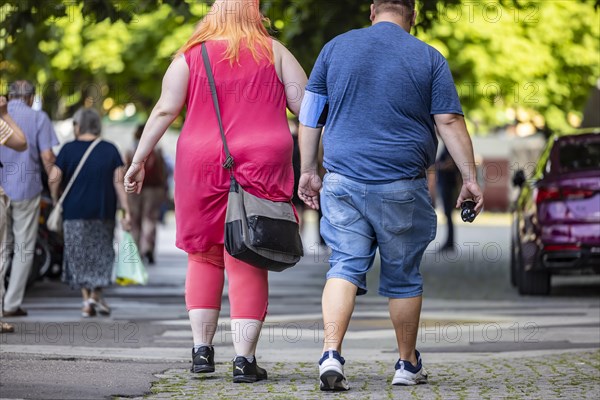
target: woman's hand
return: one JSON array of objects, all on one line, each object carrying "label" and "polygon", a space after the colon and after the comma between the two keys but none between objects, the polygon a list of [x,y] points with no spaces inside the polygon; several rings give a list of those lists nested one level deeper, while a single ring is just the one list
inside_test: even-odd
[{"label": "woman's hand", "polygon": [[130,194],[133,193],[140,194],[142,189],[145,173],[144,162],[133,162],[127,172],[124,179],[124,185],[126,193]]}]

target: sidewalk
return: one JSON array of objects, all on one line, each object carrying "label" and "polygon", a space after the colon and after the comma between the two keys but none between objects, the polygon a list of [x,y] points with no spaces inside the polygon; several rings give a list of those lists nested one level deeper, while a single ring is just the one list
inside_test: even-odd
[{"label": "sidewalk", "polygon": [[[600,399],[599,373],[600,365],[600,351],[590,352],[570,352],[531,357],[526,354],[505,354],[501,356],[484,355],[456,357],[452,362],[434,362],[426,365],[430,375],[430,384],[416,387],[392,387],[393,363],[378,361],[365,361],[358,359],[347,359],[346,371],[351,387],[351,391],[334,394],[319,391],[316,362],[297,362],[286,354],[277,362],[264,362],[260,364],[269,371],[269,380],[252,384],[232,384],[230,363],[218,363],[214,376],[197,377],[183,369],[170,370],[159,376],[160,380],[152,386],[152,394],[138,399],[196,399],[200,398],[215,399],[329,399],[334,397],[341,399],[394,399],[398,398],[431,399]],[[443,355],[430,355],[430,359],[444,359]]]},{"label": "sidewalk", "polygon": [[[524,299],[509,291],[507,280],[507,252],[499,259],[477,253],[473,258],[465,256],[454,262],[429,256],[423,268],[427,284],[431,284],[434,297],[445,297],[449,300],[426,299],[418,345],[423,351],[424,362],[430,376],[430,384],[417,387],[395,387],[391,385],[397,353],[393,346],[394,338],[387,314],[387,301],[374,295],[360,298],[345,343],[346,373],[352,389],[348,392],[333,394],[319,391],[317,360],[321,352],[320,311],[319,307],[320,285],[314,285],[326,269],[326,257],[317,252],[302,264],[284,274],[272,274],[271,314],[267,319],[258,348],[258,361],[269,373],[269,380],[249,385],[231,383],[232,336],[228,336],[227,318],[223,318],[215,339],[217,371],[209,376],[193,375],[185,368],[171,369],[158,376],[159,380],[153,384],[149,399],[329,399],[392,399],[401,398],[424,399],[600,399],[600,353],[598,345],[600,331],[581,320],[580,337],[572,334],[570,326],[576,321],[567,321],[564,315],[577,315],[583,305],[578,302],[556,304],[562,316],[548,314],[546,299]],[[488,214],[482,216],[478,226],[460,226],[460,237],[465,241],[481,241],[482,237],[507,249],[509,215]],[[279,299],[302,292],[302,287],[306,288],[296,301],[313,300],[310,304],[303,304],[297,311],[278,307]],[[458,280],[479,286],[466,295]],[[598,309],[592,308],[588,314],[591,321],[599,320]],[[480,287],[486,280],[494,289],[490,291]],[[305,279],[311,269],[316,275],[312,281]],[[551,334],[543,326],[551,326],[558,329]],[[308,244],[317,239],[305,234]],[[478,299],[474,301],[462,301],[464,297]],[[163,334],[176,336],[174,331],[167,331]],[[371,280],[375,283],[374,271]]]}]

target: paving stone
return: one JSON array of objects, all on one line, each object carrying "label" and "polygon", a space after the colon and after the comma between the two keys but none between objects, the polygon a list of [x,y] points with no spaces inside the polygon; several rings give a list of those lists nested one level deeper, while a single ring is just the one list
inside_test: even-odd
[{"label": "paving stone", "polygon": [[391,385],[392,366],[382,362],[348,363],[345,370],[351,385],[351,391],[336,394],[326,393],[319,390],[316,365],[311,363],[295,363],[292,359],[277,363],[265,362],[260,364],[269,371],[269,380],[252,384],[232,384],[229,364],[217,363],[217,372],[208,376],[193,375],[186,370],[176,369],[166,371],[152,387],[152,393],[139,399],[255,399],[291,400],[302,399],[355,399],[367,400],[392,399],[436,400],[491,399],[600,399],[600,351],[587,351],[526,358],[491,358],[485,361],[472,361],[464,364],[451,363],[426,365],[430,376],[430,384],[411,387],[395,387]]}]

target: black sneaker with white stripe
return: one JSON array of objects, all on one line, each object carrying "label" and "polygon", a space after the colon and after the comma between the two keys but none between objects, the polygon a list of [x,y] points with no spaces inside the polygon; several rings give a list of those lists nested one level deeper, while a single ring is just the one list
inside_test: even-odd
[{"label": "black sneaker with white stripe", "polygon": [[241,356],[237,356],[233,361],[233,383],[253,383],[258,381],[267,379],[267,371],[264,369],[258,366],[255,357],[251,363],[247,358]]},{"label": "black sneaker with white stripe", "polygon": [[215,371],[214,354],[214,348],[211,346],[203,346],[196,350],[192,349],[192,361],[193,363],[191,369],[191,373],[211,373]]},{"label": "black sneaker with white stripe", "polygon": [[345,362],[344,358],[336,351],[330,350],[325,352],[319,362],[320,382],[320,389],[323,391],[346,391],[350,389],[343,370],[343,366]]}]

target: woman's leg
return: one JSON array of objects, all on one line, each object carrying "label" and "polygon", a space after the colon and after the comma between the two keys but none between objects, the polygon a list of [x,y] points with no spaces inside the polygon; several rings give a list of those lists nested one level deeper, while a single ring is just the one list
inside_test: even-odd
[{"label": "woman's leg", "polygon": [[216,250],[212,250],[206,253],[189,255],[185,289],[186,306],[189,314],[195,347],[212,345],[213,340],[217,327],[217,323],[221,306],[221,301],[224,282],[224,271],[221,247]]},{"label": "woman's leg", "polygon": [[237,355],[252,359],[255,354],[263,323],[267,313],[268,301],[268,270],[255,268],[224,253],[225,266],[229,282],[229,296],[231,307],[231,320],[234,342],[234,346]]},{"label": "woman's leg", "polygon": [[95,309],[94,308],[90,301],[92,300],[91,294],[91,290],[86,288],[82,288],[81,290],[83,302],[82,311],[82,316],[87,318],[88,317],[92,317],[96,315]]},{"label": "woman's leg", "polygon": [[102,288],[94,288],[91,292],[90,296],[93,301],[94,307],[98,313],[106,316],[111,314],[111,308],[107,304],[104,299],[102,293]]}]

